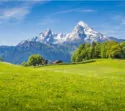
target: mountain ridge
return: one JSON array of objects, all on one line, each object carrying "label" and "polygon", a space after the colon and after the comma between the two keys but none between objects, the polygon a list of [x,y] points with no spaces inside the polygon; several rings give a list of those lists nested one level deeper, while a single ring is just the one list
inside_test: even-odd
[{"label": "mountain ridge", "polygon": [[[114,37],[110,37],[106,36],[101,33],[96,31],[92,28],[87,25],[87,24],[82,21],[79,21],[72,31],[66,34],[62,33],[56,33],[52,32],[52,30],[50,28],[44,32],[41,32],[38,36],[32,37],[34,38],[27,40],[29,41],[33,41],[42,43],[47,44],[67,44],[65,43],[69,44],[67,43],[80,44],[86,42],[90,43],[95,42],[102,42],[110,40],[114,40],[118,41],[123,39],[118,39]],[[22,42],[23,44],[23,40],[20,44],[19,42],[20,46]]]},{"label": "mountain ridge", "polygon": [[28,60],[28,57],[32,54],[40,54],[46,59],[51,61],[60,60],[64,61],[65,62],[69,62],[72,54],[72,52],[74,52],[80,44],[88,42],[88,43],[97,42],[102,42],[106,41],[113,40],[120,42],[124,40],[120,39],[119,39],[112,37],[108,37],[98,32],[97,32],[86,24],[83,22],[81,21],[77,23],[77,24],[72,31],[66,34],[62,33],[55,33],[50,29],[44,32],[41,32],[39,35],[27,40],[24,40],[20,42],[15,46],[0,46],[0,55],[4,60],[4,61],[16,64],[19,64],[23,62]]}]

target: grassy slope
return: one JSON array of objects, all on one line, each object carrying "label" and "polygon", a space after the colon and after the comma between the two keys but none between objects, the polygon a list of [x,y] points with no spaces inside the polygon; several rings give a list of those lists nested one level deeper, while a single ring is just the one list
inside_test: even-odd
[{"label": "grassy slope", "polygon": [[60,65],[50,66],[38,68],[27,68],[4,63],[0,63],[0,111],[35,111],[33,110],[40,111],[95,111],[125,111],[125,60],[97,60],[97,62],[85,64],[71,65]]}]

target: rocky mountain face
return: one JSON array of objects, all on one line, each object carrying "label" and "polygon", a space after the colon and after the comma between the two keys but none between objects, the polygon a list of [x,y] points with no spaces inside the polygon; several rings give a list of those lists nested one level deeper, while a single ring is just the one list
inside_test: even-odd
[{"label": "rocky mountain face", "polygon": [[51,31],[51,29],[49,29],[46,31],[41,33],[37,36],[32,38],[32,39],[22,41],[15,46],[11,47],[12,46],[0,46],[0,54],[3,58],[5,61],[13,63],[18,64],[24,61],[27,61],[28,57],[32,54],[40,54],[44,56],[45,58],[46,59],[52,61],[57,60],[61,60],[66,62],[70,61],[70,58],[73,51],[81,44],[86,42],[90,43],[95,42],[102,42],[112,40],[119,41],[117,42],[123,41],[123,40],[112,37],[107,37],[91,28],[86,24],[84,22],[80,21],[74,28],[71,33],[66,34],[60,33],[58,34]]},{"label": "rocky mountain face", "polygon": [[[98,32],[97,32],[91,28],[86,24],[84,22],[80,21],[74,28],[73,31],[67,34],[60,33],[58,34],[51,31],[51,29],[49,29],[46,31],[41,33],[37,36],[33,38],[28,40],[28,41],[41,42],[39,43],[50,44],[57,44],[61,45],[66,43],[69,44],[67,43],[79,44],[85,42],[91,43],[95,41],[102,42],[108,40],[110,40],[110,38],[105,36],[102,34]],[[23,44],[24,41],[23,40],[20,44],[19,42],[20,45]]]}]

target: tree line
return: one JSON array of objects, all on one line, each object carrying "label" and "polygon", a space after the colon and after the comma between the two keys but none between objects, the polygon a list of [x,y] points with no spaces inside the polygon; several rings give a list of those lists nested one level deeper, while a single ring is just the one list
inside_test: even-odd
[{"label": "tree line", "polygon": [[72,54],[71,61],[74,62],[79,62],[90,59],[103,58],[112,58],[125,59],[125,41],[120,43],[115,41],[107,41],[102,43],[96,42],[91,43],[93,44],[85,43],[80,45],[76,51]]}]

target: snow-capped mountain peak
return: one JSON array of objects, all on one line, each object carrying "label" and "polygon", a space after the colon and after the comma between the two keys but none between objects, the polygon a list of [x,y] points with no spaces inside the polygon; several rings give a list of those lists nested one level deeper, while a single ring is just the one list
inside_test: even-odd
[{"label": "snow-capped mountain peak", "polygon": [[79,43],[87,42],[91,43],[95,41],[101,41],[102,38],[104,38],[103,34],[97,32],[90,27],[85,23],[81,21],[80,22],[79,21],[77,25],[76,25],[71,33],[67,34],[66,38],[68,39],[66,40],[71,42],[81,44]]},{"label": "snow-capped mountain peak", "polygon": [[44,32],[44,36],[52,36],[52,32],[50,28],[48,29]]},{"label": "snow-capped mountain peak", "polygon": [[98,33],[90,27],[85,23],[82,21],[78,22],[79,23],[75,26],[74,30],[78,30],[76,31],[81,30],[84,32],[87,32]]},{"label": "snow-capped mountain peak", "polygon": [[86,42],[90,43],[95,42],[101,42],[109,40],[113,40],[109,37],[107,37],[100,33],[96,31],[92,28],[87,25],[87,24],[82,21],[79,21],[75,27],[74,28],[72,32],[65,34],[61,33],[57,34],[58,33],[53,33],[51,29],[50,28],[46,30],[47,31],[41,33],[37,36],[27,41],[34,41],[46,44],[62,44],[67,43],[65,44],[71,43],[79,45],[80,44]]},{"label": "snow-capped mountain peak", "polygon": [[79,21],[77,25],[79,25],[83,27],[88,27],[88,26],[85,22],[81,21]]}]

